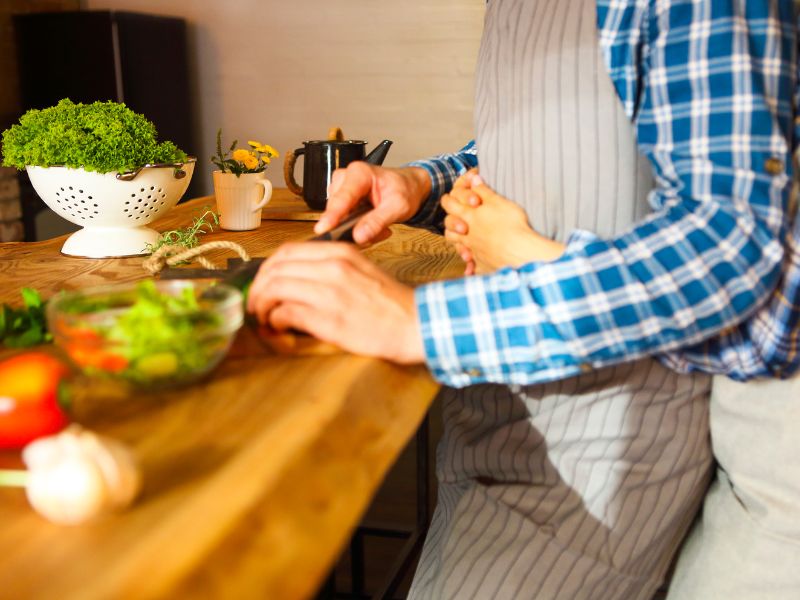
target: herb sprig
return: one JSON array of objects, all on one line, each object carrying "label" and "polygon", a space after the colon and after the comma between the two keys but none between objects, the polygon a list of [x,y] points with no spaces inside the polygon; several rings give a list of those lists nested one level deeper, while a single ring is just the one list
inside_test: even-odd
[{"label": "herb sprig", "polygon": [[145,250],[150,253],[154,252],[164,245],[175,245],[182,246],[187,249],[194,248],[199,244],[201,235],[212,232],[215,226],[219,225],[219,218],[218,214],[206,207],[201,215],[194,218],[191,225],[187,227],[164,232],[155,244],[147,244]]}]

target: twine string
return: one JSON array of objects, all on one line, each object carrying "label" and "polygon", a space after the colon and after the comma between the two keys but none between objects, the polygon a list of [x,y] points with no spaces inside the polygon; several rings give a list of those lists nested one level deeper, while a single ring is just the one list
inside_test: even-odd
[{"label": "twine string", "polygon": [[209,252],[222,249],[230,250],[238,254],[244,262],[249,262],[251,258],[245,249],[235,242],[221,240],[207,243],[188,249],[180,245],[164,245],[160,247],[142,263],[143,268],[153,275],[160,273],[164,268],[174,266],[182,262],[188,262],[193,260],[199,263],[205,268],[211,270],[218,270],[218,267],[203,255]]}]

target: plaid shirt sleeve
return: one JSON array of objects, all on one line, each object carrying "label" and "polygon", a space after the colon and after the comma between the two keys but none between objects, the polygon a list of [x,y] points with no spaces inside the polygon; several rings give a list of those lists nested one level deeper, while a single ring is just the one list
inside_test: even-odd
[{"label": "plaid shirt sleeve", "polygon": [[[428,365],[438,380],[455,387],[482,382],[530,384],[576,375],[582,371],[698,343],[741,322],[768,298],[779,277],[790,173],[791,105],[791,57],[783,16],[774,14],[776,3],[717,2],[659,1],[643,17],[640,44],[621,43],[613,28],[625,28],[626,13],[613,7],[635,4],[612,2],[601,21],[601,45],[620,96],[635,113],[639,145],[653,164],[657,185],[651,198],[656,212],[615,239],[602,239],[586,234],[571,239],[562,258],[550,263],[537,262],[489,275],[429,284],[415,291]],[[641,81],[641,89],[631,93],[630,81]],[[614,77],[621,68],[628,76]]]},{"label": "plaid shirt sleeve", "polygon": [[474,139],[456,153],[440,155],[429,159],[411,162],[407,165],[420,167],[426,170],[431,180],[431,193],[415,216],[405,224],[427,229],[441,234],[444,229],[443,225],[445,214],[439,203],[441,196],[450,191],[456,179],[470,169],[478,166],[478,159]]}]

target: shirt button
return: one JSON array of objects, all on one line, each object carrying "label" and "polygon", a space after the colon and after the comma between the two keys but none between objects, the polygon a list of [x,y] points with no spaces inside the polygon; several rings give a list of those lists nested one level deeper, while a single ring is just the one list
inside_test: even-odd
[{"label": "shirt button", "polygon": [[481,376],[482,375],[482,371],[480,369],[476,368],[470,368],[467,372],[468,375],[472,378],[477,378]]},{"label": "shirt button", "polygon": [[784,170],[784,166],[783,162],[779,158],[771,157],[766,160],[764,164],[764,168],[766,172],[772,175],[777,175],[782,174]]}]

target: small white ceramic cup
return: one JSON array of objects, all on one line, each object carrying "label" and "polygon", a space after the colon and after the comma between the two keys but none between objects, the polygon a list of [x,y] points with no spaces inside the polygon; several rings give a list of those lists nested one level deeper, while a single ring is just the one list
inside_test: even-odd
[{"label": "small white ceramic cup", "polygon": [[261,218],[261,209],[271,200],[272,190],[272,184],[262,173],[245,173],[238,177],[232,173],[224,173],[216,169],[213,173],[213,178],[217,207],[220,218],[220,225],[222,229],[239,231],[256,229],[260,226]]}]

